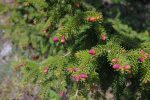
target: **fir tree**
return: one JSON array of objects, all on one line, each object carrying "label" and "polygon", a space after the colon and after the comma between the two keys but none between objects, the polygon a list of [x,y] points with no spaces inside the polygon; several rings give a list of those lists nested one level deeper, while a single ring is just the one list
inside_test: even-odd
[{"label": "fir tree", "polygon": [[137,95],[141,95],[141,98],[148,99],[150,88],[149,90],[150,72],[150,40],[149,35],[147,31],[143,32],[137,32],[127,25],[120,21],[118,17],[112,19],[108,19],[104,18],[101,12],[91,5],[85,1],[81,0],[19,0],[15,2],[14,6],[9,8],[11,11],[11,16],[10,20],[12,24],[7,30],[6,36],[11,37],[14,45],[23,57],[21,57],[19,61],[17,61],[14,68],[22,73],[24,81],[34,83],[40,85],[40,90],[41,98],[45,100],[55,98],[64,100],[67,99],[76,99],[80,100],[85,99],[93,99],[97,100],[101,98],[105,99],[104,95],[108,88],[111,87],[113,88],[113,92],[115,100],[125,99],[129,99],[133,100],[137,98]]}]

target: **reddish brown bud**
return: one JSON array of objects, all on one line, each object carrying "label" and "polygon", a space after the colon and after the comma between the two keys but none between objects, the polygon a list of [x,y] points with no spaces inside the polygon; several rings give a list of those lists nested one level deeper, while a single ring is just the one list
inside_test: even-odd
[{"label": "reddish brown bud", "polygon": [[102,41],[106,41],[107,38],[106,35],[101,35],[101,37],[100,37]]}]

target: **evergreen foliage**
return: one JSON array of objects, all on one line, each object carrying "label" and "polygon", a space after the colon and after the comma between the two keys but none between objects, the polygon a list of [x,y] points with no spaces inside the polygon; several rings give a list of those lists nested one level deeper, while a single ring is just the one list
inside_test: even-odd
[{"label": "evergreen foliage", "polygon": [[[66,100],[67,98],[71,100],[74,99],[80,100],[91,99],[97,100],[102,98],[105,99],[104,95],[110,86],[112,87],[115,100],[127,99],[132,100],[139,98],[149,100],[150,71],[150,40],[148,31],[137,31],[132,28],[126,23],[123,22],[118,16],[114,18],[107,18],[107,13],[104,13],[105,17],[98,9],[98,6],[95,7],[83,0],[17,0],[12,7],[5,7],[11,11],[10,23],[12,24],[6,30],[5,36],[11,38],[17,51],[19,51],[20,55],[24,55],[14,64],[14,69],[20,72],[23,76],[23,81],[32,83],[40,85],[40,97],[45,100],[53,100],[50,98]],[[112,0],[116,3],[121,0]]]}]

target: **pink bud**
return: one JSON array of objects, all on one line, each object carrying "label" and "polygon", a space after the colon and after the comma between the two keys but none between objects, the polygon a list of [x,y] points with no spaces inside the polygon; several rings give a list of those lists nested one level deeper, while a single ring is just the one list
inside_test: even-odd
[{"label": "pink bud", "polygon": [[96,22],[96,18],[92,17],[90,17],[88,21],[91,22]]},{"label": "pink bud", "polygon": [[77,72],[78,70],[78,68],[74,68],[74,72]]},{"label": "pink bud", "polygon": [[80,79],[80,77],[78,76],[73,76],[73,78],[77,83]]},{"label": "pink bud", "polygon": [[61,97],[64,95],[64,92],[62,92],[58,94],[60,95],[58,96],[62,96]]},{"label": "pink bud", "polygon": [[102,41],[106,41],[107,37],[105,35],[101,35],[101,39]]},{"label": "pink bud", "polygon": [[96,54],[95,50],[91,48],[89,51],[89,54],[94,55]]},{"label": "pink bud", "polygon": [[139,58],[138,61],[140,62],[144,62],[146,60],[143,58]]},{"label": "pink bud", "polygon": [[130,65],[126,65],[123,67],[127,70],[131,69],[131,66]]},{"label": "pink bud", "polygon": [[61,100],[66,100],[66,93],[64,92],[62,92],[59,94],[61,98]]},{"label": "pink bud", "polygon": [[140,54],[145,54],[145,52],[146,51],[142,50],[141,49]]},{"label": "pink bud", "polygon": [[61,38],[61,43],[65,43],[65,37],[63,35]]},{"label": "pink bud", "polygon": [[80,76],[80,78],[86,79],[88,77],[87,74],[80,73],[82,74],[78,75]]},{"label": "pink bud", "polygon": [[120,67],[120,65],[118,64],[114,64],[113,67],[113,69],[119,69]]},{"label": "pink bud", "polygon": [[58,42],[60,40],[56,37],[53,37],[53,42]]},{"label": "pink bud", "polygon": [[67,72],[71,72],[73,70],[71,68],[67,68],[66,70]]},{"label": "pink bud", "polygon": [[116,58],[115,58],[114,59],[113,58],[111,62],[113,63],[116,63],[120,61]]}]

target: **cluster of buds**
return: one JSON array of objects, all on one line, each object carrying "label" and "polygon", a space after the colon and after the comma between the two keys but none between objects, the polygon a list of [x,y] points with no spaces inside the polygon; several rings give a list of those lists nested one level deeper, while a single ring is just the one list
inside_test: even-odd
[{"label": "cluster of buds", "polygon": [[90,56],[91,55],[95,55],[96,53],[94,49],[92,47],[89,51]]},{"label": "cluster of buds", "polygon": [[89,22],[95,22],[99,20],[100,18],[100,16],[96,16],[98,17],[88,17],[86,20]]},{"label": "cluster of buds", "polygon": [[138,58],[139,63],[140,62],[144,62],[149,56],[150,55],[143,50],[142,50],[139,52],[141,56],[142,57]]},{"label": "cluster of buds", "polygon": [[66,71],[71,73],[79,71],[78,70],[78,68],[67,68]]},{"label": "cluster of buds", "polygon": [[[52,39],[54,43],[55,41],[55,43],[59,41],[59,38],[58,37],[53,37]],[[66,39],[65,40],[65,36],[62,36],[60,40],[61,43],[65,43]]]},{"label": "cluster of buds", "polygon": [[116,70],[124,71],[128,71],[129,72],[131,68],[132,67],[128,64],[127,64],[123,66],[122,67],[119,63],[119,59],[116,58],[112,59],[111,63],[112,62],[113,63],[113,67],[112,68]]},{"label": "cluster of buds", "polygon": [[81,80],[85,80],[88,76],[87,74],[82,73],[78,75],[73,75],[73,73],[78,71],[78,68],[67,68],[66,71],[72,74],[71,77],[73,80],[77,82]]},{"label": "cluster of buds", "polygon": [[88,79],[88,75],[83,73],[82,73],[78,75],[74,75],[71,77],[75,80],[73,81],[79,82],[77,81],[84,80],[82,81],[86,80],[87,77]]}]

